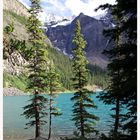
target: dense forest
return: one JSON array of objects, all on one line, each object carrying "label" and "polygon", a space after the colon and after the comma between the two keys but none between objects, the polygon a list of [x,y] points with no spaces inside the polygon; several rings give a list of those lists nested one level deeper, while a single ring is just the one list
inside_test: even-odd
[{"label": "dense forest", "polygon": [[[33,93],[27,104],[23,107],[24,111],[21,115],[25,117],[28,121],[26,124],[26,129],[35,128],[35,140],[51,139],[52,125],[52,121],[53,117],[57,117],[62,115],[61,108],[59,108],[55,105],[55,99],[58,95],[58,91],[65,92],[63,91],[70,90],[74,92],[71,99],[73,105],[72,108],[72,120],[74,123],[76,131],[74,136],[71,138],[61,138],[64,140],[90,140],[94,139],[101,140],[137,140],[137,1],[133,0],[128,1],[124,0],[116,0],[116,4],[113,5],[107,4],[99,6],[96,10],[103,9],[109,10],[115,22],[115,26],[103,31],[104,36],[110,38],[109,43],[113,44],[112,48],[104,50],[104,54],[108,57],[110,61],[106,69],[103,69],[96,65],[92,65],[87,61],[85,50],[87,43],[81,31],[80,21],[78,19],[75,25],[75,30],[72,42],[75,47],[73,50],[73,57],[69,58],[52,46],[51,43],[48,43],[48,39],[42,28],[42,24],[38,18],[38,14],[42,11],[40,0],[30,0],[31,4],[29,11],[29,17],[27,18],[19,16],[11,12],[5,11],[5,14],[10,14],[23,24],[26,25],[26,28],[28,36],[25,40],[17,37],[14,33],[16,27],[13,22],[4,27],[4,37],[3,42],[4,46],[3,51],[3,60],[13,60],[12,55],[14,53],[19,53],[26,63],[24,67],[24,72],[21,74],[12,75],[4,71],[4,87],[9,86],[13,86],[23,91]],[[87,88],[90,85],[96,85],[104,90],[98,94],[97,98],[107,105],[112,105],[112,112],[111,116],[113,121],[110,127],[110,131],[108,134],[99,132],[96,128],[96,122],[101,118],[89,110],[93,111],[98,108],[98,104],[96,105],[92,96],[95,93]],[[42,138],[42,129],[46,124],[49,125],[48,134],[48,138]],[[48,96],[44,96],[44,93],[48,93]]]}]

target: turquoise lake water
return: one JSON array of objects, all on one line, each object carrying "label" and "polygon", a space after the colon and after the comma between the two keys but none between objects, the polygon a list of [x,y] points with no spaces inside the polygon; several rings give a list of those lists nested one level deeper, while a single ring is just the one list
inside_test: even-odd
[{"label": "turquoise lake water", "polygon": [[[23,107],[29,103],[28,101],[30,98],[30,96],[5,96],[3,100],[4,104],[4,113],[3,124],[4,128],[3,129],[4,136],[4,140],[14,140],[18,139],[18,140],[26,138],[30,138],[34,136],[34,128],[28,129],[24,129],[25,127],[25,123],[27,123],[29,121],[24,118],[26,117],[19,115],[23,113]],[[61,94],[56,98],[57,106],[61,109],[62,115],[59,117],[53,118],[52,131],[52,135],[72,135],[75,129],[74,122],[71,121],[72,115],[72,108],[73,102],[69,99],[74,95],[72,94]],[[95,95],[91,98],[93,98],[95,102],[98,107],[97,109],[89,110],[92,112],[97,115],[100,119],[97,123],[96,128],[101,132],[105,132],[105,133],[109,131],[111,122],[111,118],[110,116],[111,112],[110,110],[111,106],[103,104],[103,102],[99,101],[96,97],[96,95]],[[44,126],[43,133],[44,136],[47,135],[47,126],[48,125]]]}]

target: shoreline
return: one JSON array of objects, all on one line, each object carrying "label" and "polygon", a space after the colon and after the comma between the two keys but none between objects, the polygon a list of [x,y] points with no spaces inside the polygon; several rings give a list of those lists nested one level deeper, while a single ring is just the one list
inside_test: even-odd
[{"label": "shoreline", "polygon": [[[47,136],[44,137],[44,136],[39,139],[34,139],[34,137],[30,136],[32,137],[19,137],[7,136],[3,136],[4,140],[49,140],[46,138]],[[62,140],[62,138],[64,139],[67,138],[71,138],[75,136],[73,135],[52,135],[50,140]]]},{"label": "shoreline", "polygon": [[[3,90],[3,96],[21,96],[30,95],[34,95],[31,93],[26,92],[28,93],[26,93],[14,87],[4,87]],[[75,91],[66,90],[64,91],[60,91],[56,92],[59,94],[66,93],[64,94],[71,93],[71,94]],[[47,94],[49,93],[44,93]],[[44,94],[43,92],[42,94]]]},{"label": "shoreline", "polygon": [[[4,87],[3,90],[3,96],[23,96],[28,95],[32,95],[34,94],[27,92],[26,94],[25,92],[18,89],[14,87]],[[103,91],[103,88],[99,87],[95,85],[91,86],[88,86],[86,87],[87,89],[92,91],[95,92],[99,92]],[[56,92],[59,94],[66,93],[64,94],[70,93],[72,94],[76,91],[72,90],[74,91],[70,90],[72,91],[68,90],[64,90],[66,91],[60,91]],[[48,94],[47,92],[46,94]]]}]

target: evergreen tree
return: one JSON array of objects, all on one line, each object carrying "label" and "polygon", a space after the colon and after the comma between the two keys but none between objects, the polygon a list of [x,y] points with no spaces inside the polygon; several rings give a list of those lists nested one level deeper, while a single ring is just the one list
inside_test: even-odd
[{"label": "evergreen tree", "polygon": [[52,62],[51,61],[48,65],[47,80],[47,84],[49,91],[49,132],[48,139],[52,138],[51,137],[52,125],[52,116],[56,116],[54,117],[61,115],[60,110],[59,112],[59,108],[57,108],[53,105],[55,102],[55,100],[53,99],[55,99],[57,95],[57,91],[58,91],[60,87],[59,78],[60,78],[56,71],[54,66]]},{"label": "evergreen tree", "polygon": [[119,52],[118,54],[114,56],[113,53],[114,51],[118,50],[121,46],[120,47],[121,42],[120,27],[120,21],[118,16],[113,17],[116,19],[116,24],[117,28],[105,31],[104,32],[105,35],[108,36],[112,36],[113,40],[115,45],[114,46],[111,50],[107,51],[107,50],[103,52],[110,58],[112,62],[109,64],[108,65],[108,69],[110,78],[110,82],[109,85],[106,90],[108,91],[106,92],[102,92],[98,97],[106,104],[112,104],[116,107],[114,107],[110,110],[114,110],[115,111],[113,115],[110,115],[113,117],[114,121],[114,127],[111,133],[112,137],[118,138],[120,134],[121,126],[120,128],[121,124],[122,116],[121,112],[123,105],[122,107],[122,102],[121,98],[122,98],[123,91],[121,87],[122,81],[123,79],[121,75],[122,69],[119,65],[120,65],[121,61],[121,55]]},{"label": "evergreen tree", "polygon": [[[129,139],[131,139],[135,140],[137,136],[136,130],[137,130],[137,78],[137,28],[137,1],[133,1],[117,0],[117,4],[113,5],[105,4],[107,5],[100,6],[100,8],[105,9],[107,8],[110,9],[113,16],[119,17],[120,21],[119,25],[117,25],[113,28],[105,32],[111,37],[112,40],[116,40],[117,37],[115,32],[119,30],[119,36],[122,36],[122,42],[118,45],[121,47],[118,47],[111,49],[108,53],[113,60],[112,61],[109,65],[109,69],[111,69],[111,73],[110,74],[114,73],[115,74],[115,72],[118,68],[120,70],[118,80],[120,80],[119,85],[119,89],[117,86],[112,86],[112,94],[119,93],[121,102],[126,106],[127,112],[124,116],[122,128],[128,132],[130,132],[127,134],[130,134]],[[116,82],[114,78],[113,78],[111,80],[112,84],[116,85],[115,84]],[[119,58],[116,57],[119,55]],[[114,74],[113,77],[114,77],[116,76]],[[108,97],[106,97],[106,101]]]},{"label": "evergreen tree", "polygon": [[42,29],[41,28],[41,23],[38,18],[38,15],[41,10],[40,4],[40,0],[31,0],[31,7],[29,11],[30,15],[27,25],[28,29],[29,36],[29,40],[32,45],[31,47],[30,45],[30,53],[28,56],[29,61],[30,63],[28,67],[29,69],[29,74],[28,78],[29,80],[28,87],[29,91],[33,93],[33,95],[29,101],[30,101],[30,104],[24,107],[24,111],[23,116],[24,114],[26,118],[29,119],[29,123],[25,124],[27,125],[27,128],[34,126],[35,126],[35,137],[40,137],[41,135],[41,127],[47,123],[45,118],[47,113],[46,112],[46,106],[47,98],[40,94],[43,93],[46,89],[46,66],[47,56],[45,40],[45,36]]},{"label": "evergreen tree", "polygon": [[92,93],[92,92],[86,89],[85,87],[87,84],[88,71],[87,66],[88,62],[85,56],[85,54],[84,50],[86,45],[86,41],[84,40],[82,35],[81,32],[80,22],[78,20],[76,23],[75,35],[73,41],[73,42],[75,45],[73,61],[73,68],[74,78],[72,78],[73,82],[73,86],[76,91],[71,99],[73,102],[74,100],[73,111],[73,119],[71,120],[75,121],[75,124],[77,128],[80,132],[81,137],[85,137],[86,134],[89,133],[97,132],[94,128],[95,123],[98,119],[98,117],[93,114],[90,113],[87,109],[97,108],[96,107],[96,106],[94,103],[94,102],[91,97]]}]

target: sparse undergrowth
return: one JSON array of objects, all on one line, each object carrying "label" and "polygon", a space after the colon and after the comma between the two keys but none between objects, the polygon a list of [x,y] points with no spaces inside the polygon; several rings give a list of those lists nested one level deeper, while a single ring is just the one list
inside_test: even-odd
[{"label": "sparse undergrowth", "polygon": [[3,82],[4,85],[2,86],[7,87],[15,87],[23,91],[26,91],[27,85],[27,81],[28,83],[27,77],[24,75],[17,76],[8,74],[9,73],[4,73],[3,76],[4,81]]},{"label": "sparse undergrowth", "polygon": [[14,12],[6,10],[4,10],[4,15],[8,15],[6,16],[10,15],[12,17],[10,18],[15,18],[19,23],[20,21],[20,23],[25,25],[27,21],[27,18],[24,16],[19,15]]}]

